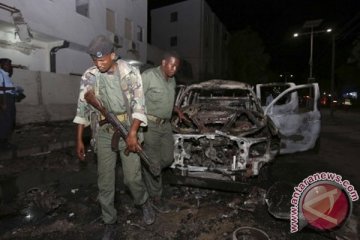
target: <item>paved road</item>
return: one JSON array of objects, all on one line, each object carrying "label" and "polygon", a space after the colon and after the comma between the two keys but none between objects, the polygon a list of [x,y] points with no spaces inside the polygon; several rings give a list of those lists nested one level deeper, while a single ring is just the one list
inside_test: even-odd
[{"label": "paved road", "polygon": [[340,111],[336,111],[332,117],[327,109],[322,111],[322,127],[320,137],[320,148],[318,152],[314,152],[310,151],[305,153],[298,153],[281,156],[277,158],[272,168],[276,177],[280,179],[284,178],[296,183],[308,176],[318,171],[331,171],[335,173],[340,174],[347,179],[360,191],[360,173],[359,175],[360,163],[359,157],[360,149],[360,113],[356,113]]},{"label": "paved road", "polygon": [[[278,156],[271,167],[272,173],[275,181],[283,181],[291,183],[297,186],[302,180],[311,175],[320,172],[330,172],[335,173],[341,176],[343,181],[348,180],[354,186],[356,191],[360,194],[360,173],[359,175],[360,163],[359,157],[360,149],[360,113],[337,111],[332,117],[327,109],[326,109],[322,111],[322,127],[320,137],[320,147],[318,152],[311,151]],[[342,237],[348,237],[339,239],[359,239],[359,227],[360,205],[358,200],[353,203],[353,213],[351,217],[352,230],[348,227],[341,229],[337,234]],[[326,237],[315,236],[313,235],[305,236],[302,231],[294,235],[289,235],[290,239],[329,239]]]}]

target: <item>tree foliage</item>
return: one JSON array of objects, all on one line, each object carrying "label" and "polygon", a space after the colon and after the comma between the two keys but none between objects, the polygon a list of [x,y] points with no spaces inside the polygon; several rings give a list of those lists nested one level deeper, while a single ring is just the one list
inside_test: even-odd
[{"label": "tree foliage", "polygon": [[350,57],[349,56],[348,62],[353,64],[356,65],[360,70],[360,37],[357,38],[359,39],[357,39],[353,42],[353,46]]},{"label": "tree foliage", "polygon": [[229,62],[231,71],[231,75],[232,79],[253,84],[262,82],[266,82],[266,76],[265,72],[270,59],[270,56],[264,52],[265,50],[262,40],[258,34],[248,27],[243,30],[237,32],[233,34],[229,43]]},{"label": "tree foliage", "polygon": [[345,51],[346,54],[348,54],[344,60],[341,65],[339,65],[336,69],[336,76],[337,88],[340,92],[349,91],[353,91],[356,89],[360,89],[360,77],[359,79],[360,73],[360,37],[353,42],[352,48],[348,50],[350,51]]}]

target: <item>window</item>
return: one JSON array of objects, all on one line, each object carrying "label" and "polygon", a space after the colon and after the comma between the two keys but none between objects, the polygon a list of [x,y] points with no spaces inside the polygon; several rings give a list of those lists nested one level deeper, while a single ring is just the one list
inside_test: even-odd
[{"label": "window", "polygon": [[[314,107],[314,102],[315,90],[312,86],[312,88],[306,88],[298,89],[297,92],[298,99],[298,104],[299,108],[297,109],[299,114],[300,113],[311,112],[315,110]],[[291,98],[292,99],[290,95],[288,98],[290,103]]]},{"label": "window", "polygon": [[143,42],[143,28],[141,26],[137,26],[137,39],[139,42]]},{"label": "window", "polygon": [[106,29],[111,32],[114,33],[115,33],[115,16],[114,11],[110,10],[111,9],[106,9]]},{"label": "window", "polygon": [[131,20],[130,20],[126,18],[125,21],[125,38],[131,40],[132,40],[132,24]]},{"label": "window", "polygon": [[176,12],[172,12],[170,16],[170,22],[177,22],[178,18],[178,13]]},{"label": "window", "polygon": [[174,36],[170,38],[170,46],[172,47],[177,46],[177,36]]},{"label": "window", "polygon": [[89,17],[89,0],[76,0],[76,12],[86,17]]}]

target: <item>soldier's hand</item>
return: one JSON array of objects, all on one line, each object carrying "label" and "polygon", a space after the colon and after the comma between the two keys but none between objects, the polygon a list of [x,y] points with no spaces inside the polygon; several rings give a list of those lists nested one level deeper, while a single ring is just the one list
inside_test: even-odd
[{"label": "soldier's hand", "polygon": [[76,150],[77,156],[80,161],[84,161],[85,159],[86,154],[85,153],[85,147],[82,141],[78,141],[80,142],[77,142],[76,146]]},{"label": "soldier's hand", "polygon": [[136,133],[135,134],[131,134],[131,132],[129,132],[128,137],[127,135],[126,142],[127,146],[126,151],[131,152],[135,152],[135,153],[140,151],[141,150],[141,146],[139,145]]}]

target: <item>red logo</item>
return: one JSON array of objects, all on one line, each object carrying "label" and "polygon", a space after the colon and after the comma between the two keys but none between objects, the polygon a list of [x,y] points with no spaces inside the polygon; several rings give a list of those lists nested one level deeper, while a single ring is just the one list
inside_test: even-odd
[{"label": "red logo", "polygon": [[301,206],[303,215],[307,222],[313,227],[322,230],[329,230],[342,225],[346,221],[349,216],[351,207],[351,203],[348,196],[344,190],[340,187],[330,182],[321,182],[309,187],[308,191],[304,195],[302,199]]}]

